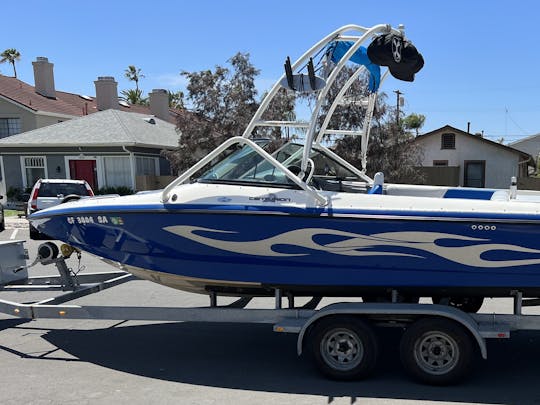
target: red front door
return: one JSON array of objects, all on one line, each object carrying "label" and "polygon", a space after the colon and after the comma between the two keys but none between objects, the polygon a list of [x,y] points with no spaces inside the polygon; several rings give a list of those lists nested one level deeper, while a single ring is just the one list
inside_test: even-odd
[{"label": "red front door", "polygon": [[97,191],[96,160],[69,160],[70,174],[71,179],[83,180],[87,181],[94,191]]}]

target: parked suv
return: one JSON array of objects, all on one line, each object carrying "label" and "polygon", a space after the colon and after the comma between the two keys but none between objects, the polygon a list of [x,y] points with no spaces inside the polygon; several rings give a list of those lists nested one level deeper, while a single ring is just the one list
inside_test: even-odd
[{"label": "parked suv", "polygon": [[[51,207],[70,200],[78,199],[82,197],[86,197],[93,196],[94,194],[89,184],[83,180],[57,179],[39,179],[34,186],[30,195],[27,206],[27,216],[39,210]],[[41,239],[44,235],[30,225],[30,239]]]}]

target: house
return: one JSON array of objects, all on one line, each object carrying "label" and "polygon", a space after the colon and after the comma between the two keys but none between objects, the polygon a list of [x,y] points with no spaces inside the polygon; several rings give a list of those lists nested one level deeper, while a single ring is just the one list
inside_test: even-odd
[{"label": "house", "polygon": [[38,178],[69,178],[86,179],[95,190],[105,187],[118,187],[122,186],[137,190],[137,176],[157,176],[170,174],[170,164],[160,155],[163,149],[172,149],[178,145],[178,134],[173,124],[152,116],[111,109],[0,139],[0,170],[4,175],[0,181],[0,192],[3,196],[10,189],[25,189],[31,187]]},{"label": "house", "polygon": [[124,186],[137,190],[137,175],[167,175],[170,171],[168,163],[160,154],[161,150],[174,148],[178,143],[178,135],[175,130],[176,117],[183,112],[169,108],[167,90],[155,88],[149,95],[149,106],[131,105],[118,99],[117,82],[110,76],[99,77],[95,82],[96,97],[81,95],[55,90],[53,66],[46,57],[38,57],[33,63],[35,87],[13,77],[0,75],[0,195],[6,196],[8,190],[29,188],[38,177],[67,178],[84,178],[95,188]]},{"label": "house", "polygon": [[534,134],[536,135],[529,136],[513,142],[508,145],[513,148],[521,151],[530,155],[534,158],[537,163],[540,156],[540,134]]},{"label": "house", "polygon": [[178,111],[168,108],[168,91],[161,89],[155,89],[149,94],[150,106],[132,105],[118,100],[117,82],[110,76],[99,77],[95,83],[96,97],[59,91],[55,89],[53,70],[53,64],[45,57],[38,57],[33,63],[35,87],[13,77],[5,76],[0,74],[0,138],[28,131],[111,108],[123,111],[152,114],[168,122],[175,123]]},{"label": "house", "polygon": [[529,154],[516,149],[458,129],[448,125],[438,129],[416,137],[414,142],[421,151],[421,170],[426,178],[426,184],[471,187],[506,188],[510,185],[511,177],[528,177],[528,166],[534,164]]}]

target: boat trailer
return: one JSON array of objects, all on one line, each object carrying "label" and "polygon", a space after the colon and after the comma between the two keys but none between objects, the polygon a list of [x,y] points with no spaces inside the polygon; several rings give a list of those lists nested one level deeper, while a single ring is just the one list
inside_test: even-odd
[{"label": "boat trailer", "polygon": [[[306,351],[311,352],[318,368],[324,375],[334,379],[351,380],[367,376],[375,368],[379,343],[374,332],[375,327],[397,327],[404,330],[400,345],[401,359],[410,376],[424,383],[442,385],[457,383],[467,374],[477,348],[483,358],[487,358],[486,338],[509,338],[512,331],[523,330],[540,330],[540,315],[522,315],[522,306],[539,304],[536,300],[525,300],[519,291],[514,292],[514,314],[471,314],[447,305],[399,303],[397,291],[392,291],[393,302],[378,303],[346,302],[332,304],[316,309],[322,297],[316,297],[300,307],[294,305],[294,297],[289,296],[287,308],[283,307],[283,293],[276,288],[274,308],[246,308],[252,297],[243,297],[230,304],[218,306],[218,294],[209,292],[210,303],[208,307],[157,307],[72,305],[68,302],[138,279],[130,274],[122,271],[76,274],[65,262],[74,252],[80,257],[80,252],[65,245],[59,249],[52,241],[40,245],[37,258],[31,265],[27,265],[28,254],[22,241],[0,241],[0,291],[26,292],[31,291],[61,291],[59,295],[31,303],[20,303],[0,299],[0,313],[23,319],[67,319],[241,323],[271,324],[275,332],[298,334],[297,345],[298,356]],[[28,268],[37,263],[56,266],[58,275],[28,277]]]}]

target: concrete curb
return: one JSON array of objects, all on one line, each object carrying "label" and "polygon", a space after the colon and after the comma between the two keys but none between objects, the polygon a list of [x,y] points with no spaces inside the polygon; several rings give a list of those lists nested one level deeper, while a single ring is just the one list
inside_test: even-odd
[{"label": "concrete curb", "polygon": [[5,223],[6,229],[24,228],[28,228],[29,227],[29,223],[27,219],[26,218],[22,218],[10,216],[11,217],[5,217]]}]

